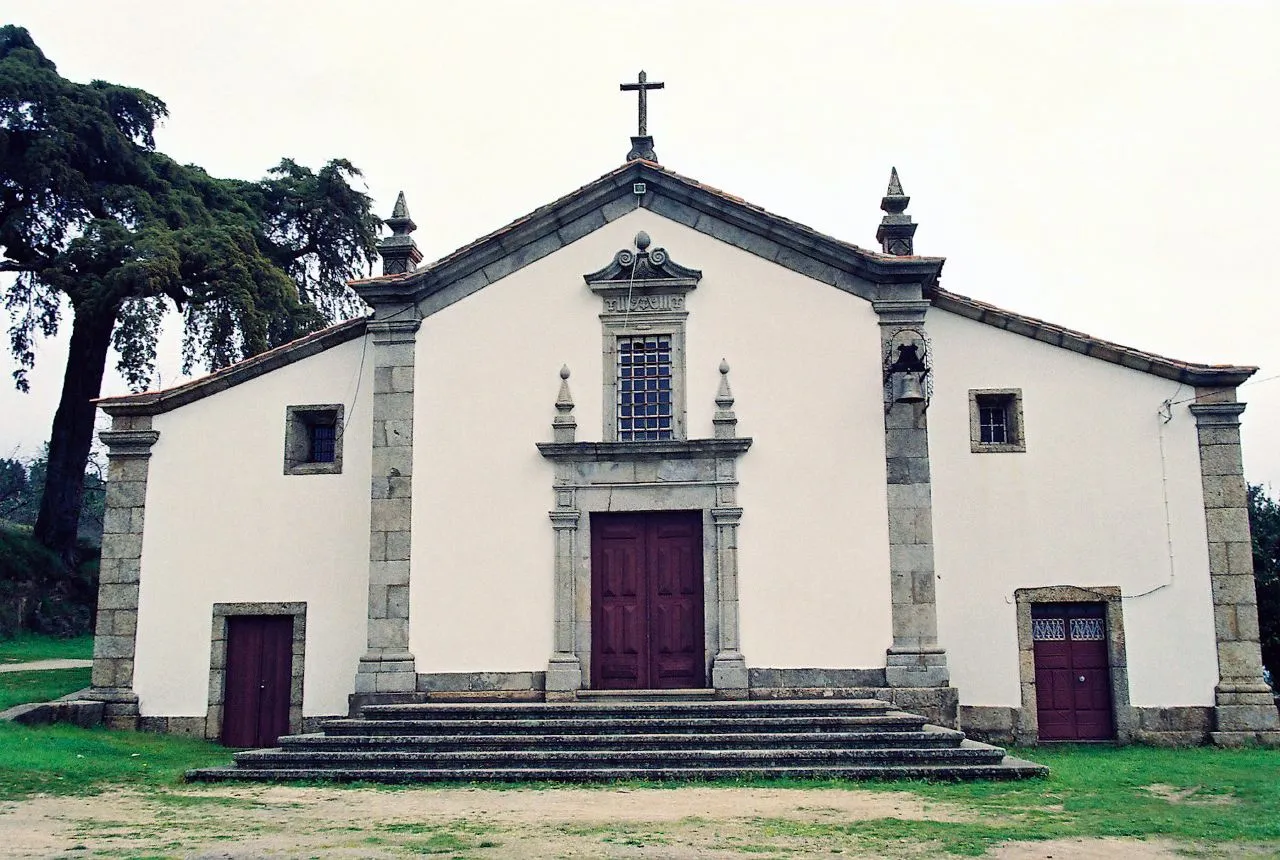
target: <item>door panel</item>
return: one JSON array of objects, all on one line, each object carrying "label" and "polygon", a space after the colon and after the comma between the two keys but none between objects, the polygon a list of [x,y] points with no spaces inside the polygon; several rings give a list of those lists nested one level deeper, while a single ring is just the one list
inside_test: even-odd
[{"label": "door panel", "polygon": [[1114,738],[1111,685],[1104,604],[1039,604],[1032,607],[1033,640],[1039,736],[1041,740],[1104,740]]},{"label": "door panel", "polygon": [[592,687],[605,689],[691,688],[704,685],[703,600],[701,537],[701,515],[697,512],[655,512],[651,513],[601,514],[592,515]]},{"label": "door panel", "polygon": [[649,539],[652,609],[650,614],[652,685],[657,688],[690,688],[702,686],[704,682],[703,607],[703,590],[701,556],[701,523],[698,514],[688,515],[654,515]]},{"label": "door panel", "polygon": [[643,572],[644,544],[642,524],[629,518],[602,518],[599,522],[592,518],[593,566],[593,622],[592,626],[594,686],[610,689],[639,689],[648,686],[647,667],[643,658],[646,652],[645,595],[642,578]]},{"label": "door panel", "polygon": [[288,733],[292,674],[293,616],[234,616],[227,618],[227,641],[222,732],[222,743],[235,747],[262,747],[275,745],[280,735]]}]

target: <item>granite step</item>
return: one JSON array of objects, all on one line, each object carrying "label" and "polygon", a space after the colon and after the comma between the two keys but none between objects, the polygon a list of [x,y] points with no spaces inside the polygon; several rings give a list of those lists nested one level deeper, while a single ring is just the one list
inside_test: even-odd
[{"label": "granite step", "polygon": [[826,747],[892,748],[911,747],[956,747],[965,738],[962,732],[949,730],[905,731],[716,733],[582,734],[462,734],[412,735],[330,735],[314,734],[283,737],[279,741],[283,749],[331,750],[381,749],[385,750],[460,751],[479,749],[513,751],[566,748],[609,750],[639,749],[720,749]]},{"label": "granite step", "polygon": [[369,704],[361,707],[361,718],[371,721],[427,719],[504,720],[524,720],[609,718],[668,719],[673,717],[719,719],[749,716],[762,717],[877,716],[900,712],[892,704],[876,699],[821,700],[714,700],[604,701],[481,703],[437,703]]},{"label": "granite step", "polygon": [[1013,778],[1045,774],[1043,767],[1009,758],[1002,749],[967,740],[960,732],[928,725],[923,717],[902,712],[879,700],[769,700],[729,701],[705,699],[616,701],[533,703],[432,703],[370,704],[360,708],[361,718],[326,720],[322,733],[281,738],[278,748],[238,752],[233,767],[189,771],[188,780],[274,780],[313,779],[394,782],[651,779],[674,780],[768,777],[875,779]]},{"label": "granite step", "polygon": [[187,781],[310,781],[396,783],[469,782],[587,782],[629,780],[669,781],[694,781],[756,779],[777,779],[920,780],[951,781],[977,779],[1016,779],[1046,776],[1048,770],[1040,765],[1006,756],[997,764],[916,764],[880,763],[876,764],[772,767],[672,767],[645,769],[621,767],[585,768],[542,768],[520,767],[494,768],[250,768],[244,767],[210,768],[187,772]]},{"label": "granite step", "polygon": [[920,731],[926,723],[923,717],[897,712],[891,712],[881,716],[816,716],[719,718],[711,717],[695,717],[611,718],[599,716],[588,719],[555,718],[549,719],[470,720],[464,719],[341,719],[325,721],[321,727],[326,734],[340,735],[479,734],[527,734],[666,733],[785,732],[878,731]]},{"label": "granite step", "polygon": [[635,770],[680,767],[709,767],[730,766],[745,769],[797,766],[859,765],[880,763],[995,764],[1005,757],[1002,749],[982,745],[969,747],[848,749],[844,748],[765,749],[553,750],[528,750],[514,756],[508,751],[463,751],[459,752],[366,750],[354,751],[271,749],[236,753],[236,765],[253,768],[309,767],[319,769],[380,766],[400,768],[501,768],[514,766],[565,769],[624,767]]}]

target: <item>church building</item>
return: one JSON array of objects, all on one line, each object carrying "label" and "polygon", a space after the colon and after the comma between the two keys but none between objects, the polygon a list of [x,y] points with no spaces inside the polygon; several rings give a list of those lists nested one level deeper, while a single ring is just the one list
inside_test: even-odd
[{"label": "church building", "polygon": [[1256,368],[1181,362],[1092,337],[946,290],[941,257],[917,255],[906,193],[892,172],[873,251],[814,230],[660,166],[643,119],[624,165],[425,266],[402,193],[381,243],[382,275],[351,284],[372,312],[171,389],[102,399],[110,464],[92,689],[111,725],[183,733],[253,747],[375,702],[582,702],[609,690],[682,691],[719,700],[878,698],[979,738],[1003,742],[1078,740],[1171,743],[1280,743],[1276,708],[1263,680],[1235,390]]}]

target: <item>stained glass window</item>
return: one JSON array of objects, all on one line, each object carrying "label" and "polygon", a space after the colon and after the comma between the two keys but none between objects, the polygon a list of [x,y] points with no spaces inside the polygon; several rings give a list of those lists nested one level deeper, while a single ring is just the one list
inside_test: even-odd
[{"label": "stained glass window", "polygon": [[668,440],[673,438],[672,369],[671,337],[666,335],[624,337],[619,339],[617,351],[617,416],[619,441]]}]

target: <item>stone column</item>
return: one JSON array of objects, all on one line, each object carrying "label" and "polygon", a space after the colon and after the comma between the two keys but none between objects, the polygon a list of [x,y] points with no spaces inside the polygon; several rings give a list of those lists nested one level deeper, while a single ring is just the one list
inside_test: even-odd
[{"label": "stone column", "polygon": [[[416,333],[421,323],[411,305],[400,310],[379,308],[388,318],[370,320],[369,330],[373,343],[374,371],[368,632],[368,652],[360,659],[355,681],[356,693],[411,692],[416,690],[415,657],[409,650],[409,598],[412,513],[413,436]],[[410,318],[400,318],[407,310]]]},{"label": "stone column", "polygon": [[[712,668],[712,687],[727,697],[747,697],[749,687],[749,675],[740,646],[737,535],[743,511],[737,504],[736,460],[728,458],[716,460],[717,506],[710,512],[716,532],[717,593],[719,598],[718,645]],[[723,358],[719,366],[720,381],[715,401],[717,407],[713,417],[714,436],[718,439],[735,439],[737,420],[733,408],[735,401],[728,379],[730,367]]]},{"label": "stone column", "polygon": [[139,717],[138,698],[133,689],[134,664],[146,493],[151,449],[160,434],[152,429],[152,416],[115,414],[111,430],[100,433],[100,438],[108,448],[108,469],[91,690],[86,698],[104,702],[104,722],[111,728],[137,729]]},{"label": "stone column", "polygon": [[[556,508],[549,514],[555,534],[554,588],[554,650],[549,660],[544,687],[548,698],[572,698],[572,693],[583,687],[581,662],[576,647],[577,600],[575,572],[578,530],[582,513],[577,509],[574,490],[570,487],[571,477],[565,465],[557,462],[554,491]],[[561,384],[555,404],[556,414],[552,423],[554,443],[573,443],[576,439],[576,418],[573,413],[574,405],[569,385],[570,371],[566,364],[560,371]]]},{"label": "stone column", "polygon": [[737,534],[743,511],[741,507],[716,507],[711,512],[716,532],[716,558],[719,601],[718,634],[718,649],[713,661],[712,672],[712,686],[725,697],[747,697],[749,685],[747,667],[740,647],[739,620]]},{"label": "stone column", "polygon": [[[886,655],[886,679],[890,687],[949,687],[949,676],[945,650],[938,644],[929,455],[926,404],[894,402],[892,391],[885,394],[885,426],[892,621],[892,644]],[[888,355],[897,334],[908,331],[923,332],[924,317],[929,304],[924,300],[875,301],[874,308],[879,316],[883,355]]]},{"label": "stone column", "polygon": [[1268,686],[1263,681],[1252,549],[1240,445],[1239,418],[1246,404],[1235,402],[1235,389],[1197,389],[1197,402],[1188,407],[1196,418],[1206,521],[1219,676],[1215,692],[1215,729],[1210,735],[1215,744],[1228,746],[1259,742],[1280,747],[1280,718]]},{"label": "stone column", "polygon": [[582,688],[583,684],[581,661],[576,650],[575,640],[577,620],[576,615],[577,600],[575,571],[578,533],[581,512],[572,506],[573,491],[569,490],[563,493],[557,492],[557,497],[565,499],[565,505],[551,512],[550,517],[555,534],[554,609],[554,651],[549,660],[546,676],[545,689],[549,699],[570,694]]}]

